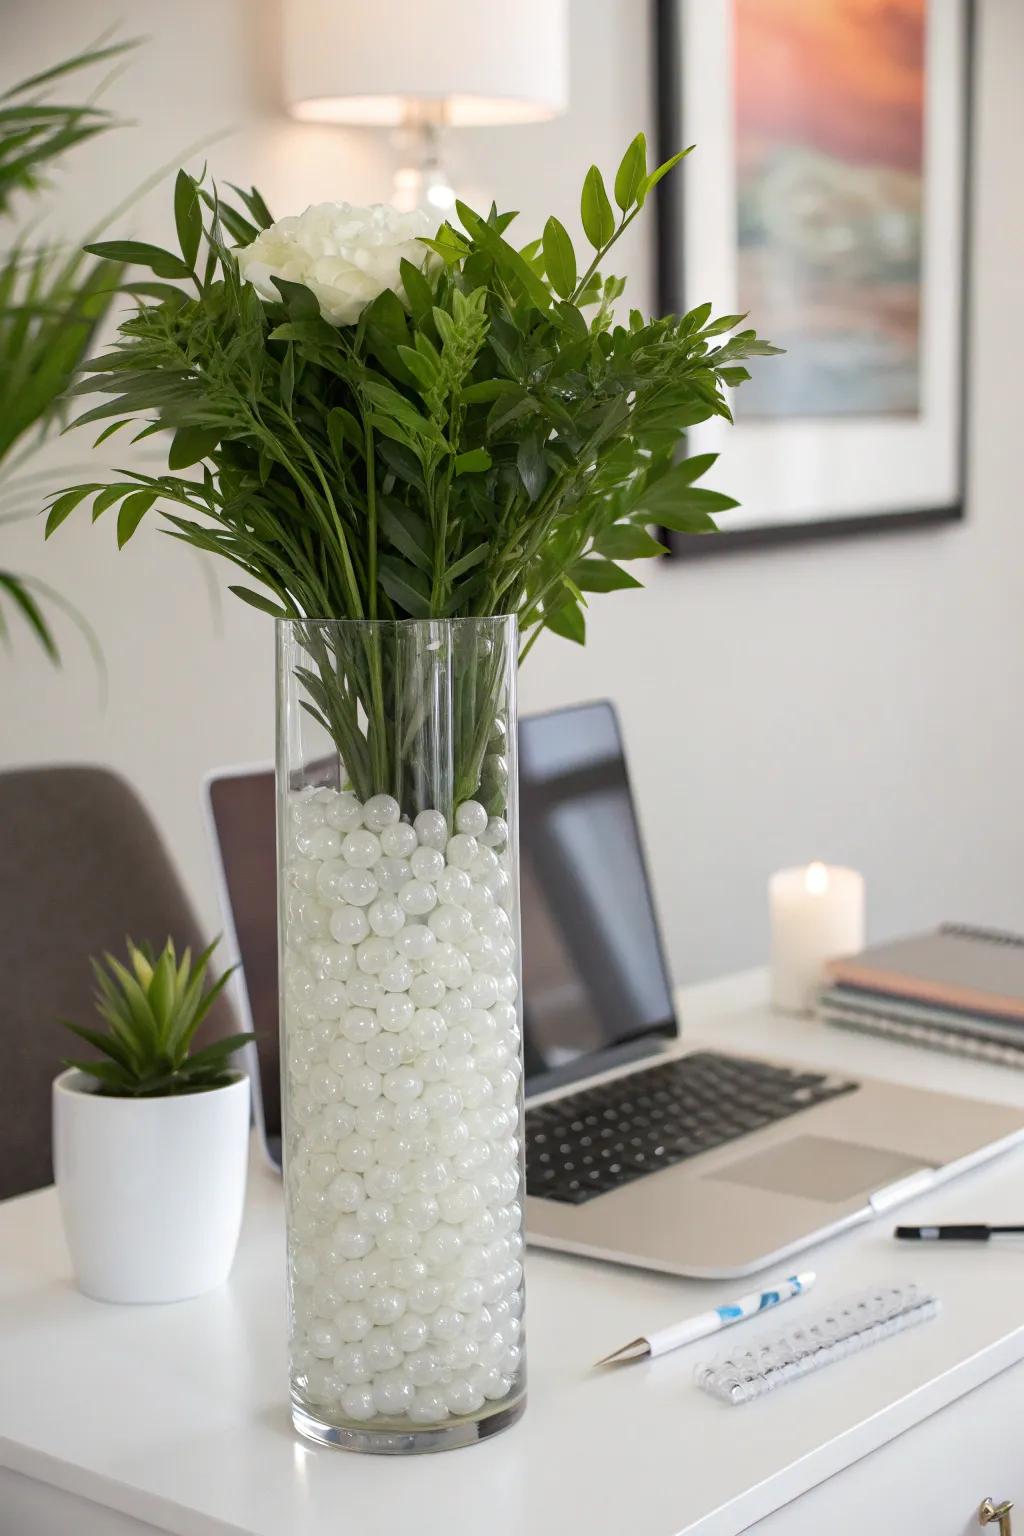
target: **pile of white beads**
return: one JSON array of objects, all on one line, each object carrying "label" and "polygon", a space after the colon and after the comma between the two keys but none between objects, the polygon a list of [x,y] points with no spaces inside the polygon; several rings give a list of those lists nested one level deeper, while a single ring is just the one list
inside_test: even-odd
[{"label": "pile of white beads", "polygon": [[520,1064],[516,932],[506,824],[472,800],[457,807],[453,835],[440,811],[424,810],[409,825],[394,798],[309,788],[290,796],[284,870],[285,1173],[289,1220],[293,1388],[310,1411],[333,1422],[391,1421],[424,1428],[501,1403],[521,1381],[522,1254]]}]

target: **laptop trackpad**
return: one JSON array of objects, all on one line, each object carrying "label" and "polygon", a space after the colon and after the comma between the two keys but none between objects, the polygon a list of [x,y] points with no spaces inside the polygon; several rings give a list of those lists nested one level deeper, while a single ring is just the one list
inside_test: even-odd
[{"label": "laptop trackpad", "polygon": [[747,1157],[718,1168],[709,1178],[828,1203],[842,1203],[856,1195],[871,1193],[928,1165],[913,1157],[883,1149],[816,1135],[800,1135],[776,1145],[764,1153]]}]

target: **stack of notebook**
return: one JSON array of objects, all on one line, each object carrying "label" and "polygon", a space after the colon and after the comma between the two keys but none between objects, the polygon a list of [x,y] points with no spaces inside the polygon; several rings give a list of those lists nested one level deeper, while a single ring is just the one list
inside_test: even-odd
[{"label": "stack of notebook", "polygon": [[897,1038],[955,1053],[997,1061],[1024,1069],[1024,939],[992,930],[947,924],[932,933],[866,949],[862,954],[830,962],[818,1007],[824,1020],[845,1028]]}]

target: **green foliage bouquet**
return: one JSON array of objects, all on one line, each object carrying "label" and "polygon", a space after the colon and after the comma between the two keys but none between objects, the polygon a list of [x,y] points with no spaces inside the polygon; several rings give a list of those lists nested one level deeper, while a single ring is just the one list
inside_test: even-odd
[{"label": "green foliage bouquet", "polygon": [[[686,150],[649,172],[643,135],[636,136],[616,172],[611,200],[598,167],[588,170],[581,197],[582,225],[592,251],[580,260],[562,223],[549,217],[540,237],[519,248],[506,237],[515,215],[457,205],[459,227],[388,209],[322,205],[276,223],[255,188],[233,202],[181,171],[174,190],[179,253],[120,240],[91,247],[101,257],[150,267],[154,279],[128,286],[137,304],[111,352],[92,361],[76,390],[105,396],[77,420],[104,424],[101,439],[132,423],[142,435],[171,431],[167,474],[126,473],[110,484],[81,484],[60,494],[48,509],[47,536],[91,497],[93,518],[117,506],[117,542],[123,547],[153,505],[163,502],[171,536],[230,559],[255,584],[232,587],[244,601],[281,619],[440,619],[515,614],[524,657],[543,628],[582,644],[588,595],[641,585],[624,564],[663,553],[650,525],[693,534],[714,531],[714,514],[736,503],[697,484],[715,455],[679,458],[686,429],[713,416],[730,417],[725,390],[746,379],[743,359],[775,351],[732,315],[712,319],[709,304],[681,316],[615,318],[624,280],[601,271],[609,252]],[[319,637],[309,692],[364,794],[383,790],[391,751],[386,656],[363,641],[343,656]],[[486,679],[469,712],[486,714]]]}]

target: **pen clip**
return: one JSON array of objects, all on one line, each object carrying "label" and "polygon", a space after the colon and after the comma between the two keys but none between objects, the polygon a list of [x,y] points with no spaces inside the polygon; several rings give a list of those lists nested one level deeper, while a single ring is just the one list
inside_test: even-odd
[{"label": "pen clip", "polygon": [[612,1353],[595,1362],[595,1367],[615,1363],[624,1363],[650,1355],[650,1344],[646,1338],[641,1337],[634,1340]]}]

